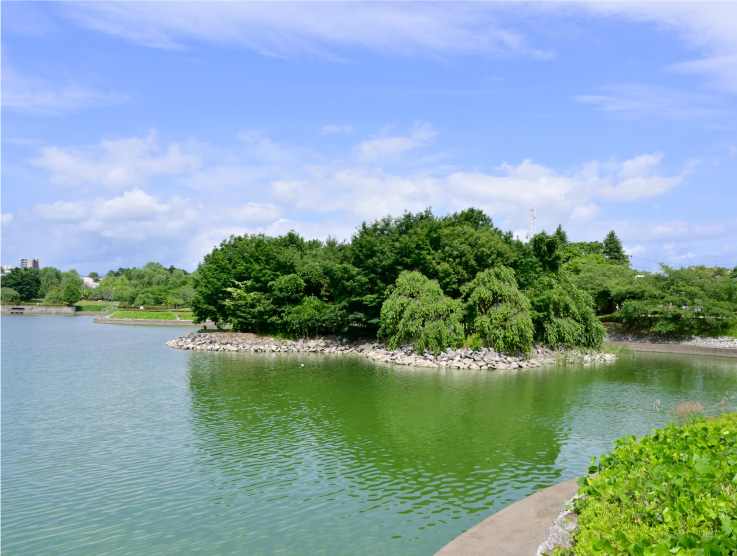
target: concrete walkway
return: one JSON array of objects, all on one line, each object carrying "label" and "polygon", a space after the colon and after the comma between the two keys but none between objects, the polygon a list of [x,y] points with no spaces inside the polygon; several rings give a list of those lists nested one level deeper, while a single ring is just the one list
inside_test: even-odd
[{"label": "concrete walkway", "polygon": [[548,530],[555,520],[562,505],[573,497],[578,490],[577,479],[572,479],[540,491],[496,513],[462,534],[440,550],[434,556],[534,556]]}]

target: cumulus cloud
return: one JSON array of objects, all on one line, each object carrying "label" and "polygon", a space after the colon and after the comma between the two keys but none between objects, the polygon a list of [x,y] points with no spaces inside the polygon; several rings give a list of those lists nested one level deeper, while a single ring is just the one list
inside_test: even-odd
[{"label": "cumulus cloud", "polygon": [[14,217],[12,213],[2,213],[0,216],[0,221],[2,225],[7,225],[13,222],[14,218]]},{"label": "cumulus cloud", "polygon": [[42,168],[50,174],[52,183],[63,185],[92,184],[115,189],[122,189],[130,186],[144,183],[153,176],[179,174],[198,168],[201,163],[200,158],[196,153],[186,152],[186,148],[176,143],[171,143],[162,150],[159,143],[156,131],[152,130],[144,138],[134,137],[111,140],[103,140],[99,145],[80,148],[63,148],[56,146],[42,148],[40,157],[30,160],[31,164]]}]

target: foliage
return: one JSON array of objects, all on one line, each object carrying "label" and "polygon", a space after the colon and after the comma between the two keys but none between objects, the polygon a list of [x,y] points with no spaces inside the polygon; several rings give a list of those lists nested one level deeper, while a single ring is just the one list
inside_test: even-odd
[{"label": "foliage", "polygon": [[[579,288],[585,291],[592,297],[596,311],[600,314],[610,314],[615,312],[620,304],[626,300],[639,298],[647,295],[649,282],[634,277],[639,274],[625,265],[611,264],[602,258],[602,260],[584,264],[567,263],[568,267],[576,270],[570,274],[572,282]],[[577,262],[583,260],[579,258]]]},{"label": "foliage", "polygon": [[70,279],[64,283],[64,279],[62,282],[64,285],[61,291],[61,296],[62,302],[68,305],[74,304],[82,298],[82,292],[81,288],[74,280]]},{"label": "foliage", "polygon": [[535,329],[535,337],[537,341],[554,347],[561,346],[568,348],[580,347],[600,350],[606,331],[597,318],[593,309],[591,297],[585,292],[577,288],[564,272],[555,277],[542,276],[529,292],[532,310],[531,314]]},{"label": "foliage", "polygon": [[20,294],[15,290],[9,287],[5,287],[3,286],[0,290],[1,300],[2,304],[18,304],[20,301]]},{"label": "foliage", "polygon": [[37,298],[41,286],[40,273],[39,269],[31,268],[12,268],[8,274],[3,275],[1,279],[2,287],[10,288],[14,290],[19,294],[22,301],[28,301]]},{"label": "foliage", "polygon": [[62,287],[62,273],[58,268],[48,266],[40,269],[39,275],[40,279],[40,287],[38,292],[38,296],[43,298],[52,290],[56,288],[61,289]]},{"label": "foliage", "polygon": [[173,314],[168,312],[152,311],[142,311],[116,311],[110,314],[110,318],[119,319],[134,319],[157,320],[176,320],[176,316]]},{"label": "foliage", "polygon": [[621,264],[629,265],[629,258],[625,253],[621,242],[615,232],[611,230],[604,239],[602,253],[605,258],[616,263]]},{"label": "foliage", "polygon": [[290,332],[302,336],[308,336],[333,332],[344,332],[347,328],[345,313],[336,306],[325,302],[314,296],[307,296],[297,305],[289,307],[285,313],[284,320],[287,328]]},{"label": "foliage", "polygon": [[548,235],[544,230],[534,236],[530,241],[534,255],[539,261],[543,271],[553,272],[557,271],[561,263],[562,259],[560,236],[556,235]]},{"label": "foliage", "polygon": [[60,287],[56,287],[47,292],[42,302],[45,305],[57,305],[64,304],[63,292]]},{"label": "foliage", "polygon": [[631,293],[616,315],[618,320],[630,329],[668,336],[674,336],[696,334],[715,334],[728,329],[737,321],[737,284],[724,269],[711,269],[704,267],[692,267],[676,269],[661,264],[662,273],[645,276],[636,280],[636,284],[641,291]]},{"label": "foliage", "polygon": [[530,305],[528,299],[519,291],[513,270],[503,267],[496,267],[478,273],[474,280],[461,288],[465,301],[465,313],[466,331],[479,336],[484,346],[491,347],[498,352],[513,353],[517,352],[528,353],[532,347],[534,330],[530,315]]},{"label": "foliage", "polygon": [[449,347],[456,348],[463,344],[464,336],[461,320],[461,302],[445,296],[437,281],[429,279],[417,271],[405,271],[400,274],[389,296],[381,306],[381,326],[378,336],[385,339],[390,348],[394,349],[405,343],[411,343],[416,353],[421,353],[428,350],[439,352]]},{"label": "foliage", "polygon": [[601,456],[599,464],[588,470],[596,475],[583,478],[581,491],[586,497],[576,503],[580,530],[575,539],[574,554],[590,555],[603,554],[639,554],[643,555],[698,554],[728,555],[737,553],[737,491],[735,487],[735,470],[737,466],[737,414],[731,413],[716,419],[693,421],[679,428],[672,424],[638,441],[632,436],[618,440],[612,453]]}]

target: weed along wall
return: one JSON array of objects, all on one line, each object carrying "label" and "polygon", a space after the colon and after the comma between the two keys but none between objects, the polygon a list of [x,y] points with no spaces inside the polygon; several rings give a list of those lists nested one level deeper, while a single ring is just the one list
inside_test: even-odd
[{"label": "weed along wall", "polygon": [[2,314],[33,315],[52,315],[75,316],[76,311],[74,306],[54,306],[32,305],[2,305]]}]

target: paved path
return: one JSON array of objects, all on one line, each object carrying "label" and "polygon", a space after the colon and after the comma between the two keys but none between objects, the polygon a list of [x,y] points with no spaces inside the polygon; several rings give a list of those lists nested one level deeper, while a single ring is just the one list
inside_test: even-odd
[{"label": "paved path", "polygon": [[577,479],[572,479],[540,491],[496,513],[459,536],[437,552],[435,556],[534,556],[548,530],[555,520],[563,504],[574,496],[578,490]]}]

